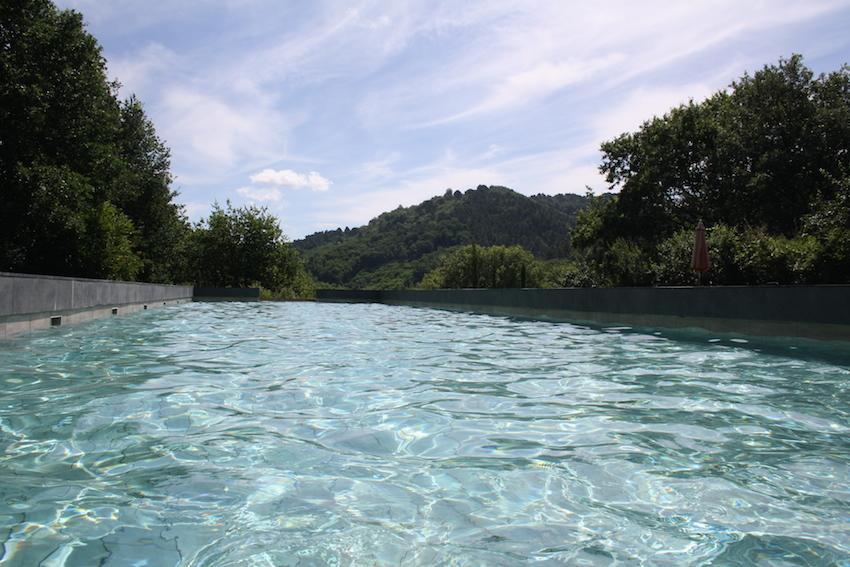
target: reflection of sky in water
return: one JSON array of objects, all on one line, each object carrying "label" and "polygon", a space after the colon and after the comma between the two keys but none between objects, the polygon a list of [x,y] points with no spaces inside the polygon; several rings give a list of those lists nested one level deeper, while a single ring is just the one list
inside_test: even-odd
[{"label": "reflection of sky in water", "polygon": [[823,356],[795,358],[712,337],[672,340],[656,335],[411,308],[374,305],[197,303],[0,341],[0,543],[0,565],[151,565],[438,564],[451,562],[512,565],[529,559],[565,563],[683,564],[688,562],[807,564],[842,564],[850,559],[850,372]]}]

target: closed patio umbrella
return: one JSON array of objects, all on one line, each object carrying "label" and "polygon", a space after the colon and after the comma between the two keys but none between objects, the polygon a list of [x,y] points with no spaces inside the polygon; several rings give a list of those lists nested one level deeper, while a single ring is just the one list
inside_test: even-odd
[{"label": "closed patio umbrella", "polygon": [[701,284],[702,278],[702,274],[708,271],[710,267],[710,263],[706,238],[706,230],[701,219],[696,227],[694,246],[692,256],[692,271],[699,273],[699,281]]}]

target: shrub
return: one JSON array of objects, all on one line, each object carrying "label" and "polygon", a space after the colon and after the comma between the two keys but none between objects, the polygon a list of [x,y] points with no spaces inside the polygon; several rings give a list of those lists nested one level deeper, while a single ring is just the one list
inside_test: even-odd
[{"label": "shrub", "polygon": [[419,286],[427,289],[446,288],[501,288],[538,287],[542,279],[542,270],[531,253],[519,246],[500,246],[482,247],[475,245],[461,247],[443,257],[439,266],[425,275]]},{"label": "shrub", "polygon": [[610,279],[611,285],[620,286],[634,286],[651,285],[653,281],[652,256],[636,244],[619,237],[613,241],[603,255],[603,271]]},{"label": "shrub", "polygon": [[598,287],[606,285],[606,281],[601,275],[598,269],[582,258],[569,264],[563,275],[562,282],[563,287]]},{"label": "shrub", "polygon": [[830,199],[819,194],[810,213],[804,217],[802,233],[804,237],[814,238],[819,246],[812,268],[819,283],[841,283],[850,282],[850,174],[846,174],[840,179],[831,179],[834,193]]},{"label": "shrub", "polygon": [[660,285],[693,285],[697,278],[691,268],[691,262],[694,243],[694,232],[690,230],[681,230],[660,243],[658,247],[654,267],[654,281]]}]

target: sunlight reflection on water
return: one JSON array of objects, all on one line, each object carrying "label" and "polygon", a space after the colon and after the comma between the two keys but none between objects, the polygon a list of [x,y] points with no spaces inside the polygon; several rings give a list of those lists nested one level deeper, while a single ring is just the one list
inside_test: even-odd
[{"label": "sunlight reflection on water", "polygon": [[654,334],[403,307],[298,303],[197,303],[0,341],[0,447],[0,565],[128,565],[144,560],[146,565],[442,564],[511,565],[531,560],[573,564],[705,563],[849,564],[850,546],[850,371],[846,364],[797,352],[761,352],[751,345],[714,338],[675,340]]}]

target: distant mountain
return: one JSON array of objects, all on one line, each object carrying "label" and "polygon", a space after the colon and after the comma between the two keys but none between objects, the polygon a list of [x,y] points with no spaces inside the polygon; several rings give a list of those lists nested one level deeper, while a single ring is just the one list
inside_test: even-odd
[{"label": "distant mountain", "polygon": [[570,256],[569,230],[574,226],[577,212],[587,205],[587,197],[571,194],[525,196],[505,187],[483,186],[464,192],[447,190],[444,195],[432,198],[418,205],[394,210],[380,215],[363,227],[317,232],[293,243],[301,251],[308,269],[319,282],[357,288],[388,288],[414,286],[427,271],[436,266],[441,255],[450,248],[464,244],[495,245],[520,245],[541,258],[561,258]]}]

